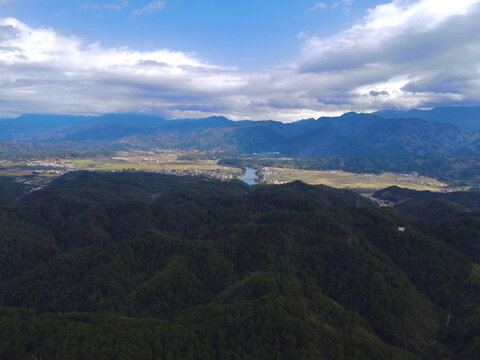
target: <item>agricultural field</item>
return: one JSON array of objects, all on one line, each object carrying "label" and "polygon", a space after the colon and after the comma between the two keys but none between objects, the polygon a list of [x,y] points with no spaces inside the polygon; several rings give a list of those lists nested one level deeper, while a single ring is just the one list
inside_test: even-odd
[{"label": "agricultural field", "polygon": [[[51,158],[40,160],[26,160],[14,162],[4,160],[0,162],[0,175],[4,175],[16,177],[21,181],[40,186],[44,185],[56,177],[70,171],[80,170],[99,171],[145,171],[178,175],[195,175],[211,177],[223,180],[229,180],[241,177],[244,171],[239,168],[219,165],[217,160],[205,159],[197,157],[193,160],[179,160],[192,153],[177,150],[159,150],[155,151],[141,151],[119,152],[115,155],[110,157],[103,156],[88,158],[73,158],[69,159]],[[395,185],[406,188],[418,190],[440,191],[448,185],[433,178],[425,177],[415,173],[403,174],[389,173],[377,174],[358,174],[337,170],[321,171],[271,167],[262,167],[259,171],[263,183],[272,184],[277,184],[300,180],[312,185],[321,184],[338,188],[348,188],[361,191],[368,194],[380,189]],[[458,188],[453,190],[467,190]]]},{"label": "agricultural field", "polygon": [[435,179],[426,177],[416,174],[397,174],[393,173],[373,174],[358,174],[346,172],[338,170],[323,171],[305,170],[278,168],[263,168],[262,171],[264,179],[266,183],[282,183],[300,180],[306,183],[314,185],[321,184],[333,187],[340,188],[360,189],[360,191],[367,193],[371,193],[377,190],[396,185],[401,187],[418,190],[440,191],[448,185]]},{"label": "agricultural field", "polygon": [[78,159],[49,158],[41,160],[25,160],[14,162],[2,161],[0,175],[17,177],[21,181],[45,186],[53,177],[59,176],[67,172],[79,170],[100,171],[145,171],[178,175],[190,175],[205,176],[225,180],[230,180],[238,177],[243,173],[241,169],[231,167],[219,166],[215,160],[178,160],[185,152],[167,150],[152,152],[120,152],[111,157],[101,157]]},{"label": "agricultural field", "polygon": [[240,170],[229,167],[217,165],[217,161],[213,160],[200,160],[186,161],[177,159],[184,153],[174,152],[157,153],[149,152],[119,152],[116,156],[109,158],[101,158],[76,160],[71,162],[72,167],[77,170],[119,171],[123,170],[154,171],[170,170],[175,171],[207,171],[212,170],[221,171],[236,172],[240,173]]}]

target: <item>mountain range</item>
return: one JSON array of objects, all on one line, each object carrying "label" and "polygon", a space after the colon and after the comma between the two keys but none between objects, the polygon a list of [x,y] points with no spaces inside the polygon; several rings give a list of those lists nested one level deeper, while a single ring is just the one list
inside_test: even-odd
[{"label": "mountain range", "polygon": [[220,116],[197,119],[166,120],[159,117],[140,114],[109,114],[101,116],[24,115],[17,118],[0,121],[0,141],[16,141],[52,144],[82,144],[94,142],[108,144],[116,148],[135,149],[168,148],[191,149],[239,154],[259,154],[271,153],[283,156],[302,158],[322,157],[361,158],[381,157],[394,159],[471,157],[480,154],[480,108],[439,108],[429,111],[416,111],[404,112],[386,111],[373,114],[348,113],[338,117],[325,117],[288,123],[272,121],[233,121]]}]

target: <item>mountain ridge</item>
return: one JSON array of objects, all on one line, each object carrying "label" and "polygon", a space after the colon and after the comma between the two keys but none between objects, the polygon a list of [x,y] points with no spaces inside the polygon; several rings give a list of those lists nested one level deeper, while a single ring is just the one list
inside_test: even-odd
[{"label": "mountain ridge", "polygon": [[0,122],[0,140],[7,141],[13,140],[54,144],[63,143],[81,144],[92,141],[135,149],[170,148],[189,150],[216,151],[237,154],[276,153],[282,156],[303,158],[316,157],[338,157],[343,158],[362,157],[366,158],[379,157],[396,159],[471,157],[480,153],[480,132],[463,130],[455,124],[429,121],[418,118],[387,119],[375,114],[365,114],[350,112],[338,117],[322,117],[318,119],[307,119],[291,123],[284,123],[270,120],[264,121],[233,121],[221,116],[193,119],[167,120],[163,118],[144,114],[108,114],[96,117],[55,117],[45,122],[44,129],[38,123],[29,130],[24,130],[37,119],[46,119],[47,115],[26,115],[14,120],[5,120]]},{"label": "mountain ridge", "polygon": [[480,130],[480,106],[467,107],[465,106],[456,106],[452,107],[437,107],[430,110],[419,110],[415,109],[409,110],[384,110],[372,113],[389,119],[402,118],[421,118],[428,121],[435,122],[452,123],[465,130]]}]

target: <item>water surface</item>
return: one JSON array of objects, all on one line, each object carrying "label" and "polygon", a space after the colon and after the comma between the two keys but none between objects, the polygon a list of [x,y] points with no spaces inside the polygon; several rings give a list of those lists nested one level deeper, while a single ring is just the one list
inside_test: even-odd
[{"label": "water surface", "polygon": [[249,185],[255,185],[256,183],[256,179],[258,178],[256,174],[257,169],[249,168],[247,167],[245,172],[244,175],[239,179],[241,180]]}]

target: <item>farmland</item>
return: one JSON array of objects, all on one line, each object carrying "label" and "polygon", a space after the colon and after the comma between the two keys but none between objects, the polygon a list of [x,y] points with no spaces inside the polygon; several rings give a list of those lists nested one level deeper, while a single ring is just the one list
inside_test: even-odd
[{"label": "farmland", "polygon": [[[141,151],[119,152],[112,156],[103,156],[83,158],[64,158],[28,159],[16,161],[2,161],[0,174],[15,177],[22,181],[41,186],[55,177],[71,171],[81,170],[96,171],[143,171],[179,175],[205,176],[225,180],[230,180],[241,177],[243,170],[236,167],[224,166],[206,156],[184,156],[193,154],[184,151],[176,150],[157,150],[155,151]],[[268,184],[279,184],[299,180],[312,185],[322,184],[338,188],[348,188],[367,193],[394,185],[411,189],[420,190],[443,191],[448,185],[433,178],[427,177],[414,173],[399,174],[391,172],[379,174],[359,174],[338,170],[330,170],[326,171],[271,167],[260,167],[258,171],[260,178],[260,182]],[[460,188],[454,190],[465,190]]]},{"label": "farmland", "polygon": [[363,192],[369,193],[379,189],[385,188],[394,185],[411,189],[422,190],[439,191],[448,185],[432,178],[425,177],[415,173],[403,174],[398,174],[390,172],[379,174],[358,174],[337,170],[322,171],[276,168],[262,168],[263,179],[267,183],[282,183],[300,180],[306,183],[314,185],[322,184],[338,188],[342,188],[359,189]]}]

